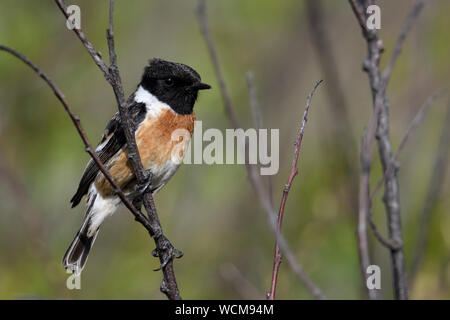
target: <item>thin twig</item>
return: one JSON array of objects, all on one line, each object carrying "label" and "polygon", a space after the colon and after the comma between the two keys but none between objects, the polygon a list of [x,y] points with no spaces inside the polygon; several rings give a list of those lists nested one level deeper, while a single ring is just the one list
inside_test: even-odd
[{"label": "thin twig", "polygon": [[398,168],[398,161],[400,154],[404,148],[409,138],[420,125],[429,109],[436,100],[439,97],[443,94],[443,90],[439,90],[439,91],[430,96],[421,107],[417,112],[415,116],[409,125],[400,143],[394,158],[394,162],[388,167],[383,176],[377,183],[371,195],[372,203],[378,191],[380,190],[383,183],[386,179],[396,167]]},{"label": "thin twig", "polygon": [[[98,52],[84,34],[81,29],[72,29],[76,34],[91,56],[96,64],[102,71],[106,80],[111,86],[113,90],[117,101],[122,126],[127,141],[128,157],[136,177],[138,187],[142,187],[148,184],[151,180],[151,175],[144,170],[136,143],[135,138],[133,122],[128,112],[128,107],[125,101],[114,45],[113,24],[114,0],[110,0],[109,15],[109,26],[107,30],[107,41],[109,50],[110,62],[110,66],[108,67]],[[158,255],[163,268],[162,269],[164,277],[161,286],[161,290],[170,299],[181,299],[176,281],[172,259],[171,244],[164,235],[161,227],[152,195],[149,189],[145,191],[141,199],[136,199],[135,205],[143,203],[148,216],[149,231],[155,242]],[[68,18],[67,10],[63,0],[54,0],[66,18]]]},{"label": "thin twig", "polygon": [[[108,82],[110,82],[109,75],[109,69],[105,62],[103,61],[101,53],[96,50],[92,44],[87,38],[83,32],[81,28],[80,29],[74,28],[73,30],[88,51],[95,63],[102,71],[104,75]],[[66,19],[69,19],[69,14],[67,10],[66,6],[63,0],[55,0],[56,3]]]},{"label": "thin twig", "polygon": [[359,186],[359,199],[358,222],[357,230],[358,250],[362,275],[365,281],[364,285],[367,289],[369,299],[379,299],[379,292],[373,289],[369,289],[366,284],[368,276],[367,269],[371,264],[369,248],[369,243],[367,229],[367,221],[370,216],[371,211],[370,194],[370,174],[373,156],[373,146],[377,124],[377,120],[381,105],[378,104],[375,108],[371,115],[368,127],[365,131],[361,145],[360,158],[361,166],[361,170]]},{"label": "thin twig", "polygon": [[410,282],[413,283],[422,264],[427,246],[428,241],[432,214],[434,210],[438,199],[441,194],[441,190],[446,174],[448,168],[450,151],[450,102],[449,102],[438,148],[437,147],[436,155],[434,160],[433,169],[428,188],[428,190],[424,204],[420,214],[419,227],[419,231],[416,238],[410,276]]},{"label": "thin twig", "polygon": [[[298,169],[297,165],[301,146],[303,140],[304,130],[306,125],[307,119],[312,97],[317,87],[321,84],[323,80],[319,80],[314,86],[307,98],[306,105],[301,124],[298,137],[295,143],[295,148],[292,163],[290,175],[286,184],[283,189],[283,193],[277,221],[277,232],[281,233],[283,219],[284,215],[285,207],[288,196],[290,190],[294,179],[298,173]],[[273,300],[275,298],[275,294],[277,282],[278,277],[279,267],[281,263],[282,257],[278,243],[276,243],[274,257],[272,277],[271,286],[268,298],[269,300]]]},{"label": "thin twig", "polygon": [[[377,126],[376,133],[380,158],[384,173],[391,165],[395,165],[390,138],[389,129],[389,104],[386,95],[386,87],[389,81],[393,66],[397,59],[407,33],[421,10],[416,8],[424,1],[417,1],[402,28],[397,43],[396,48],[391,59],[392,65],[388,64],[387,70],[382,77],[380,69],[380,61],[381,55],[384,50],[382,41],[378,36],[376,30],[368,30],[365,25],[365,10],[370,1],[361,1],[349,0],[350,4],[361,27],[364,38],[367,44],[368,51],[368,55],[364,63],[364,70],[368,73],[372,94],[374,110],[380,110],[377,114]],[[390,248],[393,277],[394,294],[396,299],[408,299],[408,291],[403,242],[400,211],[399,188],[398,179],[396,169],[385,180],[385,193],[383,199],[385,204],[388,222],[388,229],[390,241],[397,246]]]},{"label": "thin twig", "polygon": [[[375,237],[380,243],[381,244],[388,249],[392,250],[396,250],[398,248],[399,244],[396,243],[390,239],[386,239],[379,230],[373,218],[373,214],[372,205],[370,205],[368,216],[368,219],[370,227]],[[369,202],[370,204],[373,202]]]},{"label": "thin twig", "polygon": [[[437,98],[442,95],[443,91],[444,90],[440,90],[428,98],[421,108],[417,112],[413,120],[410,124],[404,135],[398,148],[394,158],[395,160],[389,167],[386,171],[381,179],[377,183],[374,189],[371,194],[370,199],[370,203],[372,204],[378,191],[380,190],[385,180],[391,173],[394,168],[398,167],[398,162],[399,156],[401,152],[404,148],[409,138],[415,130],[422,122],[428,110]],[[375,222],[373,218],[371,206],[370,205],[369,215],[368,217],[370,225],[374,235],[381,244],[389,249],[396,249],[398,244],[389,239],[385,239],[378,229]]]},{"label": "thin twig", "polygon": [[[110,83],[114,91],[118,104],[119,112],[122,124],[127,141],[128,156],[134,171],[136,177],[138,188],[142,190],[145,186],[151,184],[151,175],[144,168],[139,153],[135,139],[135,130],[132,118],[130,116],[125,101],[115,48],[113,25],[114,0],[110,0],[109,19],[109,26],[107,30],[107,39],[110,59],[109,74]],[[150,224],[152,225],[152,232],[151,236],[155,239],[156,251],[160,260],[164,277],[160,287],[162,292],[166,294],[169,299],[173,300],[177,300],[181,299],[176,281],[175,273],[173,269],[172,254],[170,248],[171,244],[163,234],[152,193],[148,190],[143,194],[142,199],[136,199],[133,205],[140,206],[143,204],[146,210]]]},{"label": "thin twig", "polygon": [[309,28],[308,34],[314,49],[316,59],[322,75],[326,80],[326,84],[324,88],[332,121],[328,126],[331,133],[331,140],[329,137],[324,139],[323,147],[336,155],[332,160],[334,169],[335,178],[333,182],[332,188],[345,188],[341,191],[345,196],[349,212],[354,212],[358,210],[358,198],[354,196],[358,193],[358,180],[359,168],[355,164],[355,157],[357,157],[358,148],[358,144],[353,134],[353,129],[354,125],[349,114],[349,106],[343,86],[344,81],[340,80],[340,63],[335,59],[333,38],[331,34],[332,27],[324,9],[324,1],[320,0],[307,0],[304,8]]},{"label": "thin twig", "polygon": [[[10,53],[22,61],[34,70],[36,74],[42,78],[47,83],[63,106],[65,110],[71,119],[77,131],[85,146],[85,150],[91,157],[105,177],[113,187],[117,196],[121,199],[124,204],[134,216],[136,221],[137,221],[143,225],[153,238],[155,227],[130,201],[123,192],[105,167],[92,147],[87,137],[79,119],[71,110],[63,94],[52,80],[33,63],[22,54],[13,49],[0,44],[0,50]],[[163,270],[163,272],[165,277],[161,286],[161,290],[171,299],[175,299],[179,298],[178,290],[174,291],[172,287],[168,287],[167,283],[172,283],[165,279],[168,272],[169,263]],[[157,238],[154,237],[157,247],[164,251],[165,239],[160,236],[157,243]],[[161,264],[163,261],[160,255]]]},{"label": "thin twig", "polygon": [[[370,260],[369,243],[367,231],[367,221],[370,215],[371,209],[370,196],[370,174],[373,156],[372,150],[375,138],[375,134],[377,127],[378,118],[382,108],[382,105],[377,98],[374,102],[374,106],[367,129],[365,130],[361,146],[360,156],[361,168],[359,187],[359,199],[358,222],[357,230],[358,250],[360,262],[361,272],[364,279],[364,286],[367,290],[369,299],[379,299],[379,292],[376,290],[372,290],[367,287],[367,269],[371,264]],[[362,29],[364,37],[368,39],[369,35],[369,31],[366,27],[365,20],[365,11],[362,3],[350,0],[350,4],[356,17]],[[375,64],[378,64],[377,57],[373,57]]]},{"label": "thin twig", "polygon": [[[319,288],[314,284],[298,262],[296,258],[282,234],[277,231],[276,215],[271,205],[270,198],[265,190],[260,176],[253,166],[246,164],[246,168],[249,181],[256,193],[260,202],[264,209],[269,226],[271,230],[274,234],[281,250],[285,256],[291,268],[300,279],[313,296],[319,299],[325,299],[325,297]],[[208,24],[206,12],[206,0],[199,0],[197,11],[197,15],[200,27],[208,48],[209,55],[213,63],[215,74],[220,85],[221,93],[226,112],[234,128],[240,128],[239,122],[234,110],[222,70]]]},{"label": "thin twig", "polygon": [[393,53],[389,62],[384,71],[382,76],[383,80],[385,86],[387,86],[394,66],[402,50],[403,45],[407,35],[420,13],[424,6],[424,2],[425,1],[421,0],[416,2],[409,14],[402,28],[397,40]]},{"label": "thin twig", "polygon": [[363,6],[355,0],[349,0],[351,7],[364,33],[368,32],[367,26],[366,25],[366,21],[365,12]]}]

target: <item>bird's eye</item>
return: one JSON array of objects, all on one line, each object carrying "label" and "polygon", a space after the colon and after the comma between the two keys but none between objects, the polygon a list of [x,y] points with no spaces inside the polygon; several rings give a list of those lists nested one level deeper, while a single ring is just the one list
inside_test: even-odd
[{"label": "bird's eye", "polygon": [[172,86],[174,84],[174,80],[172,78],[168,78],[164,80],[165,84],[168,86]]}]

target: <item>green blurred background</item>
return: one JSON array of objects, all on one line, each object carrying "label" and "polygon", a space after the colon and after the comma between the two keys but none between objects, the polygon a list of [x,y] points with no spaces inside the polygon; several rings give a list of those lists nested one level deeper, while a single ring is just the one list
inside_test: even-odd
[{"label": "green blurred background", "polygon": [[[280,171],[273,178],[275,207],[279,202],[283,186],[289,174],[294,143],[307,95],[317,79],[324,79],[313,100],[299,161],[300,174],[295,181],[288,200],[283,230],[296,256],[312,279],[329,298],[358,299],[365,297],[359,266],[355,232],[359,161],[359,143],[372,107],[368,80],[361,67],[366,51],[360,29],[347,1],[322,0],[323,20],[320,24],[328,37],[320,57],[305,0],[208,0],[208,12],[212,32],[238,114],[245,127],[253,127],[245,76],[247,70],[254,72],[265,128],[280,128]],[[89,158],[70,120],[47,86],[30,69],[8,54],[0,53],[0,298],[127,299],[164,299],[159,290],[161,272],[152,272],[159,262],[150,255],[155,244],[124,208],[120,210],[104,224],[82,276],[82,289],[70,291],[66,287],[67,275],[61,265],[61,258],[81,223],[85,208],[70,209],[69,201]],[[155,199],[165,233],[185,256],[174,264],[182,296],[189,299],[263,298],[269,287],[272,268],[274,240],[242,165],[183,165],[171,181]],[[0,0],[0,42],[21,51],[42,68],[57,83],[84,126],[92,143],[96,143],[117,106],[111,89],[73,32],[65,28],[65,20],[53,1]],[[148,58],[157,57],[192,65],[214,89],[202,93],[196,107],[197,118],[203,121],[203,128],[229,128],[211,63],[195,17],[196,0],[116,1],[115,20],[116,47],[126,94],[133,92]],[[391,103],[391,135],[395,149],[414,115],[432,92],[449,84],[450,58],[450,0],[429,1],[408,37],[402,54],[394,70],[388,93]],[[448,101],[440,98],[433,106],[424,122],[410,140],[401,157],[400,181],[402,214],[408,269],[411,264],[419,222]],[[447,175],[433,215],[425,259],[411,290],[411,298],[450,298],[450,251],[449,180]],[[107,60],[106,34],[108,1],[67,1],[81,7],[81,25],[88,37]],[[379,1],[382,11],[382,27],[380,34],[386,49],[381,65],[386,63],[412,1],[406,0],[388,1]],[[280,273],[277,297],[285,299],[309,299],[310,295],[284,261]],[[389,253],[370,236],[374,262],[382,267],[382,292],[384,298],[392,298]],[[384,235],[386,230],[384,208],[379,194],[374,205],[374,217]],[[377,153],[371,183],[382,177]]]}]

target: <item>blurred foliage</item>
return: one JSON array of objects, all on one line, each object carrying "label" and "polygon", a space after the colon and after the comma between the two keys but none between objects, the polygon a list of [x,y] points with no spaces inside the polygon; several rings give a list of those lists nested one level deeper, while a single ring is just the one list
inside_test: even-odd
[{"label": "blurred foliage", "polygon": [[[355,233],[357,193],[348,192],[359,185],[353,174],[359,170],[357,147],[340,150],[335,145],[346,145],[332,128],[338,127],[329,110],[334,107],[326,98],[327,78],[322,74],[305,13],[305,2],[296,0],[209,0],[209,18],[219,54],[241,122],[250,127],[252,123],[244,72],[251,69],[255,74],[258,94],[266,128],[280,128],[280,171],[273,179],[276,208],[290,167],[294,141],[307,95],[317,79],[325,79],[314,98],[299,161],[300,174],[295,181],[288,200],[283,232],[305,270],[329,298],[356,299],[364,297],[358,259]],[[163,299],[159,289],[161,273],[152,271],[159,261],[151,257],[154,242],[123,208],[104,224],[82,277],[82,290],[69,291],[65,285],[67,276],[59,261],[81,223],[84,208],[70,209],[69,202],[88,157],[69,119],[45,84],[20,62],[5,53],[0,54],[0,298],[88,298]],[[186,254],[174,263],[183,298],[261,298],[269,288],[274,242],[262,210],[248,181],[242,165],[184,165],[156,199],[163,228],[174,245]],[[116,108],[112,91],[74,34],[65,28],[65,20],[52,1],[1,0],[0,5],[0,42],[24,53],[52,77],[65,94],[74,111],[79,115],[93,145]],[[116,1],[115,22],[116,47],[126,92],[132,93],[148,58],[160,57],[192,65],[214,89],[201,95],[195,109],[205,128],[229,128],[213,71],[194,13],[196,1]],[[415,112],[432,92],[449,84],[450,57],[450,1],[436,0],[429,3],[409,36],[394,72],[388,92],[391,103],[391,136],[396,148]],[[366,50],[358,25],[346,1],[322,1],[333,54],[346,100],[352,128],[345,128],[359,142],[370,114],[371,100],[367,77],[360,69]],[[400,177],[402,212],[408,267],[413,253],[420,212],[426,192],[447,102],[442,98],[436,103],[402,155]],[[425,260],[411,294],[412,298],[450,298],[449,179],[446,179],[433,218]],[[80,5],[82,28],[98,50],[107,55],[105,36],[108,1],[68,1]],[[386,63],[411,2],[407,0],[389,1],[379,1],[382,8],[382,29],[380,33],[387,49],[381,64]],[[312,297],[284,262],[281,268],[277,296],[286,299],[303,299]],[[382,267],[382,291],[385,298],[392,298],[389,253],[371,237],[374,261]],[[386,230],[384,208],[379,194],[374,207],[375,219],[382,231]],[[377,157],[372,176],[372,184],[382,176]],[[343,165],[342,152],[354,161],[351,169]]]}]

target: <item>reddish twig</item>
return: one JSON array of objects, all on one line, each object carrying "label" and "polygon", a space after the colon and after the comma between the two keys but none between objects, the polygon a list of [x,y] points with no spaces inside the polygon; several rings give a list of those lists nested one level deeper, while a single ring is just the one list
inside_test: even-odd
[{"label": "reddish twig", "polygon": [[[308,290],[318,299],[326,299],[321,290],[311,280],[305,272],[290,248],[282,233],[278,233],[275,213],[271,204],[270,196],[265,189],[261,177],[256,170],[255,166],[246,165],[247,175],[249,181],[256,193],[266,215],[269,226],[275,237],[293,272],[297,275]],[[227,86],[225,80],[208,24],[206,12],[206,0],[199,0],[197,11],[197,16],[201,30],[208,48],[209,55],[213,63],[215,74],[220,85],[221,93],[226,112],[234,128],[239,128],[241,127],[235,113]]]},{"label": "reddish twig", "polygon": [[[283,193],[277,221],[277,232],[281,234],[282,222],[284,215],[285,207],[289,192],[291,188],[294,179],[298,173],[298,169],[297,165],[301,146],[303,139],[304,131],[306,123],[312,97],[317,87],[321,84],[323,80],[317,82],[308,96],[305,109],[303,116],[301,125],[298,137],[295,143],[295,149],[291,168],[291,172],[287,182],[283,190]],[[269,300],[273,300],[275,298],[275,294],[277,282],[278,277],[279,267],[281,263],[282,257],[279,246],[277,241],[275,248],[273,267],[271,286],[270,291],[268,297]]]}]

